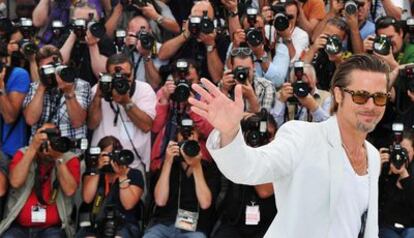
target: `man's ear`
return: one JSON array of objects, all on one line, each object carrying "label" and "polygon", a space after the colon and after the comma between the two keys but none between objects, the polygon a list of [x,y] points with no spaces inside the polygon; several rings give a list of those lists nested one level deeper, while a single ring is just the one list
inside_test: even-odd
[{"label": "man's ear", "polygon": [[342,90],[338,87],[334,87],[334,98],[335,102],[339,105],[341,105],[342,99],[343,101],[343,97]]}]

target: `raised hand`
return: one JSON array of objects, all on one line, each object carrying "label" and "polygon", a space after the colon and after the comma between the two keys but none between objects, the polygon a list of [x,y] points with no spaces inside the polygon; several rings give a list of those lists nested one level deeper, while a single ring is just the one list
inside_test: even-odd
[{"label": "raised hand", "polygon": [[241,85],[235,85],[235,99],[234,101],[230,99],[222,93],[220,91],[215,85],[203,77],[201,81],[207,90],[197,84],[193,84],[192,87],[203,99],[203,101],[199,101],[193,98],[189,98],[189,103],[192,105],[191,110],[203,117],[212,125],[222,133],[222,136],[225,136],[233,138],[237,133],[239,128],[239,123],[243,116],[243,111],[244,105],[242,97],[242,90]]}]

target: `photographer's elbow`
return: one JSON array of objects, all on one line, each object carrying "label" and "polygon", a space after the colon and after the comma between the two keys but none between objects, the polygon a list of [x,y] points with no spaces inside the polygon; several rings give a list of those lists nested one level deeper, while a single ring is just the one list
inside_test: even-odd
[{"label": "photographer's elbow", "polygon": [[77,188],[75,187],[76,188],[72,188],[70,189],[64,190],[64,194],[68,197],[71,197],[75,195]]},{"label": "photographer's elbow", "polygon": [[155,202],[158,207],[162,207],[166,206],[167,202],[167,199],[162,199],[155,197]]},{"label": "photographer's elbow", "polygon": [[211,204],[211,200],[207,200],[209,201],[200,202],[200,208],[204,210],[208,209],[209,207],[210,209]]}]

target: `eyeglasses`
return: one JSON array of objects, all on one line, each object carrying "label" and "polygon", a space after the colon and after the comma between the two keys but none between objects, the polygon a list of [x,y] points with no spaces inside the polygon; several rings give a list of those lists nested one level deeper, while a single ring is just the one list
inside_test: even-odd
[{"label": "eyeglasses", "polygon": [[352,101],[357,104],[362,105],[366,103],[372,96],[375,105],[378,106],[385,106],[387,102],[387,100],[390,95],[391,94],[387,93],[377,92],[372,94],[364,90],[360,90],[354,91],[346,88],[342,88],[343,91],[350,94],[352,97]]},{"label": "eyeglasses", "polygon": [[232,57],[239,56],[251,56],[253,53],[251,49],[246,47],[240,47],[238,48],[233,48],[230,53]]}]

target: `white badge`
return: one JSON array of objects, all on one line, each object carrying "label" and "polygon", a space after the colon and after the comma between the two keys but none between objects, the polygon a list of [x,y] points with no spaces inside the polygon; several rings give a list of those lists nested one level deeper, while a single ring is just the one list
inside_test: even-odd
[{"label": "white badge", "polygon": [[42,223],[46,222],[46,209],[40,206],[36,205],[34,206],[32,206],[31,213],[31,221],[34,223]]},{"label": "white badge", "polygon": [[245,218],[245,224],[248,225],[258,225],[258,224],[260,221],[260,210],[258,205],[256,205],[252,204],[251,206],[247,205],[246,207]]},{"label": "white badge", "polygon": [[196,212],[187,211],[183,209],[178,209],[175,225],[175,227],[183,230],[190,231],[196,231],[198,222],[199,214],[200,213]]}]

